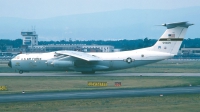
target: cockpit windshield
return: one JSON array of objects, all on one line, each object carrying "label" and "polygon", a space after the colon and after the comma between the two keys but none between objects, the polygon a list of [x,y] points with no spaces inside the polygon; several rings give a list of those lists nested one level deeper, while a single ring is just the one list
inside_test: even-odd
[{"label": "cockpit windshield", "polygon": [[18,55],[14,56],[13,60],[14,59],[19,59],[20,57],[21,56]]}]

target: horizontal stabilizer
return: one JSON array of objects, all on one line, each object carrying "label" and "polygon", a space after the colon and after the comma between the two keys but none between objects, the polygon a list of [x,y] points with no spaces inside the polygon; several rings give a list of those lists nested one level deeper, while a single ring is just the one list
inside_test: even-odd
[{"label": "horizontal stabilizer", "polygon": [[191,24],[186,21],[187,22],[180,22],[172,23],[168,23],[162,24],[162,26],[166,26],[167,28],[168,29],[178,27],[183,27],[187,28],[192,25],[193,25],[195,24]]}]

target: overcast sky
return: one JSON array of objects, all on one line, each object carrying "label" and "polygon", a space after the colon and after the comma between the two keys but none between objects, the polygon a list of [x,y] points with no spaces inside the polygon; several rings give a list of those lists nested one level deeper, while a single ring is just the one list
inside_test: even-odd
[{"label": "overcast sky", "polygon": [[88,13],[99,12],[116,10],[127,9],[172,9],[188,7],[196,6],[200,6],[200,0],[0,0],[0,17],[15,17],[33,19],[38,19],[54,17],[59,16]]}]

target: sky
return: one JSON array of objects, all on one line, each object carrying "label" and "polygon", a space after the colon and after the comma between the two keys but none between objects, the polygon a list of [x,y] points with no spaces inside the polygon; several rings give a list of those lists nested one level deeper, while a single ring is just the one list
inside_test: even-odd
[{"label": "sky", "polygon": [[90,13],[101,12],[117,10],[128,9],[169,9],[173,10],[174,9],[187,7],[200,6],[200,0],[0,0],[0,17],[15,17],[29,19],[41,19],[54,17],[61,16],[79,14]]}]

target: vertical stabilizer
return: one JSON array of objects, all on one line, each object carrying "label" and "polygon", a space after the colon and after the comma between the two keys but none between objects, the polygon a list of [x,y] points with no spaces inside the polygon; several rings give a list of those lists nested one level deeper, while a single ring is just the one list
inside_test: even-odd
[{"label": "vertical stabilizer", "polygon": [[150,47],[150,50],[158,51],[163,52],[174,54],[176,55],[177,54],[180,47],[185,36],[187,30],[189,26],[194,25],[187,22],[179,22],[177,23],[173,23],[163,24],[162,26],[168,27],[167,28],[167,29],[164,33],[156,43],[154,46]]}]

